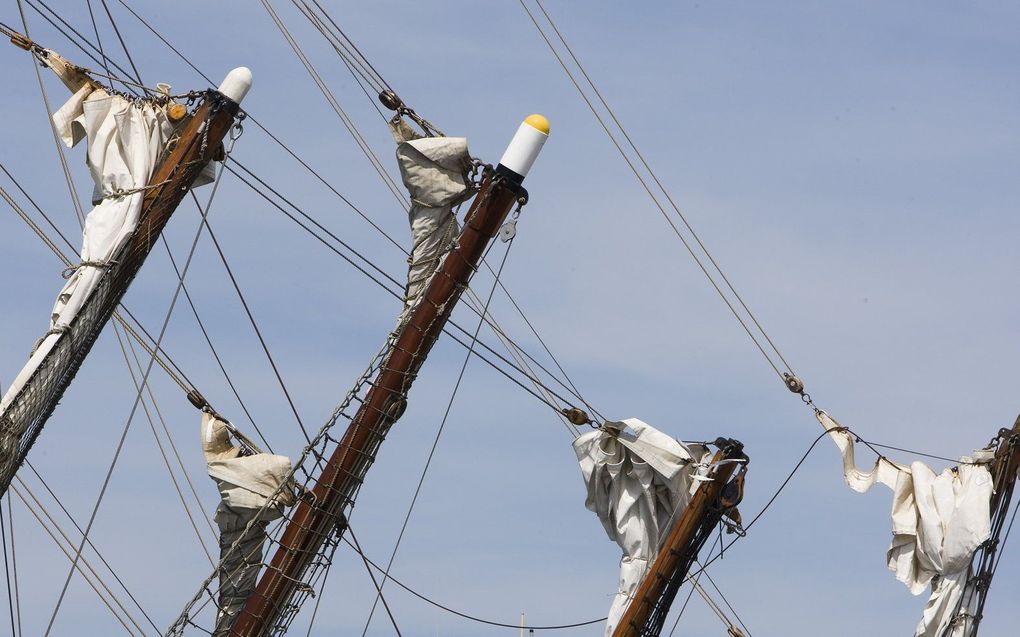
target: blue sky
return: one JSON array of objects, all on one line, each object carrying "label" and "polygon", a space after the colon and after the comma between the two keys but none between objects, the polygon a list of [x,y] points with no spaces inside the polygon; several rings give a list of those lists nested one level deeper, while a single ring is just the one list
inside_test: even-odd
[{"label": "blue sky", "polygon": [[[645,3],[550,3],[547,8],[649,161],[821,407],[871,440],[954,458],[982,445],[1018,414],[1018,253],[1018,9],[1010,3]],[[528,180],[530,198],[502,279],[588,400],[609,417],[639,417],[683,439],[739,438],[752,458],[744,514],[756,514],[820,431],[810,413],[775,378],[638,185],[516,2],[330,3],[331,13],[403,99],[450,134],[467,136],[474,154],[495,162],[523,115],[541,111],[553,122],[550,140]],[[604,616],[615,584],[618,550],[587,510],[568,435],[544,406],[477,360],[471,361],[394,568],[394,576],[445,604],[486,618],[542,624],[569,623]],[[754,635],[909,634],[924,606],[885,570],[889,498],[884,490],[856,496],[843,485],[835,448],[823,440],[750,535],[712,567],[711,574]],[[400,308],[394,300],[227,175],[209,217],[307,426],[318,428],[381,343]],[[244,107],[304,157],[378,225],[408,245],[407,221],[259,5],[185,1],[168,11],[154,4],[131,3],[214,79],[240,64],[251,66],[256,81]],[[93,540],[161,628],[169,624],[209,570],[139,412],[98,518]],[[114,335],[106,332],[29,457],[79,521],[86,519],[135,396]],[[439,342],[363,489],[352,522],[366,553],[380,560],[389,554],[462,362],[464,350],[448,340]],[[210,243],[203,238],[186,283],[244,399],[277,452],[298,455],[301,436]],[[0,159],[71,237],[77,229],[27,55],[5,46],[0,63],[8,89],[0,97],[5,126]],[[0,213],[1,385],[8,385],[44,324],[63,268],[12,212]],[[404,256],[249,123],[235,157],[399,279]],[[17,500],[14,509],[25,634],[42,634],[68,563]],[[396,175],[389,132],[336,57],[288,4],[278,8],[392,175]],[[348,551],[333,569],[315,624],[320,635],[361,631],[374,592],[361,564]],[[186,307],[177,306],[165,347],[217,408],[237,423],[245,422]],[[159,404],[208,512],[216,505],[216,490],[202,472],[196,413],[158,369],[151,379]],[[205,87],[197,76],[114,2],[109,4],[146,83],[166,81],[179,90]],[[443,614],[394,588],[387,596],[404,635],[471,635],[502,632]],[[156,250],[124,301],[152,329],[158,328],[176,283],[164,253]],[[52,635],[116,634],[120,627],[76,576]],[[982,624],[984,635],[1010,635],[1019,561],[1008,545]],[[496,295],[492,311],[519,342],[536,357],[542,349],[504,297]],[[695,598],[676,633],[692,636],[725,634],[714,615]],[[183,257],[198,225],[194,206],[184,205],[165,233],[176,255]],[[79,60],[80,52],[29,9],[34,39]],[[92,28],[84,2],[53,7],[86,35]],[[81,194],[90,190],[81,147],[68,154]],[[107,22],[99,20],[105,48],[124,60]],[[2,22],[20,25],[15,3],[7,3]],[[380,614],[368,634],[393,634]],[[473,284],[484,295],[492,282],[483,272]],[[52,101],[63,87],[46,77]],[[460,311],[456,319],[473,328],[472,314]]]}]

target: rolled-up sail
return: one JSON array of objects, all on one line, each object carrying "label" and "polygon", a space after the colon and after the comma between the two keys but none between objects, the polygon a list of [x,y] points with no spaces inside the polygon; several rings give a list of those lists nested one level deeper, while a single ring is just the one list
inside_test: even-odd
[{"label": "rolled-up sail", "polygon": [[[255,585],[261,567],[268,523],[282,516],[282,507],[294,504],[293,492],[281,488],[291,471],[291,463],[287,457],[263,453],[242,456],[241,449],[231,444],[226,424],[214,415],[203,413],[201,426],[202,446],[210,477],[215,481],[221,496],[214,518],[220,530],[219,544],[220,550],[218,609],[213,636],[218,637],[226,635]],[[268,502],[273,505],[263,509]]]},{"label": "rolled-up sail", "polygon": [[18,445],[21,434],[16,419],[4,417],[12,402],[61,339],[95,288],[103,272],[136,229],[146,186],[173,128],[161,106],[153,102],[128,100],[118,95],[111,95],[94,83],[61,74],[70,88],[78,87],[72,96],[52,117],[61,140],[71,148],[84,139],[88,139],[87,162],[95,185],[92,200],[94,207],[85,218],[80,264],[69,273],[68,279],[58,295],[50,316],[48,331],[36,342],[28,361],[15,378],[0,401],[0,456],[11,457]]},{"label": "rolled-up sail", "polygon": [[468,178],[471,162],[466,139],[451,137],[428,137],[399,142],[396,152],[402,179],[412,199],[409,217],[412,233],[412,247],[408,262],[409,266],[405,297],[405,307],[401,317],[401,322],[422,293],[445,253],[453,247],[459,234],[459,227],[453,211],[454,207],[475,193]]},{"label": "rolled-up sail", "polygon": [[853,440],[850,434],[825,412],[818,412],[817,418],[841,451],[845,480],[853,490],[864,493],[876,484],[883,484],[893,491],[892,515],[893,539],[887,553],[888,568],[917,596],[931,584],[931,593],[914,637],[970,637],[973,633],[972,621],[975,586],[971,579],[971,565],[975,553],[990,536],[990,502],[994,484],[988,466],[994,455],[994,449],[983,449],[960,459],[960,464],[937,475],[921,461],[902,466],[880,456],[872,470],[863,471],[856,466]]},{"label": "rolled-up sail", "polygon": [[608,422],[600,429],[580,436],[573,444],[587,489],[585,506],[599,517],[607,534],[623,551],[620,566],[619,586],[609,612],[605,635],[611,636],[676,521],[689,502],[697,485],[696,475],[710,450],[700,445],[685,445],[638,419],[628,419],[621,422]]},{"label": "rolled-up sail", "polygon": [[83,139],[88,139],[87,162],[94,181],[93,208],[85,219],[80,264],[64,272],[68,279],[54,305],[46,333],[37,340],[26,363],[0,401],[0,494],[5,492],[13,476],[154,245],[155,240],[190,187],[208,182],[206,170],[239,111],[238,103],[250,85],[251,72],[242,67],[231,72],[218,91],[206,91],[194,112],[172,125],[165,111],[172,101],[164,95],[126,99],[106,91],[82,71],[51,51],[38,48],[32,50],[40,61],[53,69],[74,95],[54,115],[55,128],[65,143],[73,146]]}]

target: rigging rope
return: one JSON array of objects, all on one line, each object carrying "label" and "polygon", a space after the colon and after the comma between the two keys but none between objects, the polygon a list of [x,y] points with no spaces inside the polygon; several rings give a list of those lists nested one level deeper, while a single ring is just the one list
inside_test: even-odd
[{"label": "rigging rope", "polygon": [[[182,291],[203,336],[220,370],[239,405],[262,442],[272,454],[272,447],[257,424],[240,395],[217,350],[213,344],[205,325],[200,316],[186,285],[182,285]],[[178,279],[183,278],[165,237],[161,235],[161,240],[165,248],[172,267]]]},{"label": "rigging rope", "polygon": [[[154,623],[145,610],[137,600],[129,589],[91,540],[88,540],[88,545],[125,593],[148,621],[155,627]],[[84,534],[83,530],[49,485],[31,463],[26,460],[26,465],[74,527],[80,534]],[[47,510],[22,479],[18,478],[19,483],[43,511]],[[53,526],[60,527],[55,521]]]},{"label": "rigging rope", "polygon": [[[72,563],[72,567],[65,580],[62,590],[52,614],[44,637],[49,635],[64,598],[76,564],[93,525],[106,492],[142,395],[140,388],[134,400],[130,413],[122,433],[84,533]],[[221,182],[223,168],[229,160],[233,145],[237,137],[231,134],[231,143],[227,148],[203,214],[203,218],[196,232],[186,261],[182,271],[182,277],[186,275],[191,263],[204,227],[204,223]],[[183,277],[176,287],[158,337],[155,341],[157,349],[161,343],[167,329],[183,283]],[[149,359],[141,381],[143,387],[147,384],[149,375],[155,360],[155,355]]]},{"label": "rigging rope", "polygon": [[[71,549],[74,543],[20,477],[16,476],[16,484],[12,484],[11,488],[36,519],[66,557],[72,561]],[[127,625],[128,621],[144,636],[144,631],[124,605],[86,558],[82,557],[75,564],[75,569],[97,594],[111,612],[131,635],[135,634]],[[44,521],[22,491],[26,492],[48,521]],[[138,606],[148,621],[153,622],[142,608]],[[63,539],[63,543],[54,532],[54,529]],[[100,592],[101,587],[106,594]],[[137,606],[137,601],[131,598]]]},{"label": "rigging rope", "polygon": [[[383,579],[371,608],[362,633],[362,637],[366,636],[376,608],[382,594],[382,589],[389,578],[389,573],[392,567],[401,542],[408,526],[411,515],[416,504],[446,424],[472,355],[489,306],[495,293],[502,272],[513,244],[513,238],[507,245],[495,276],[495,280],[489,292],[476,327],[443,416],[433,441],[420,477],[404,518],[400,531],[389,558],[383,575]],[[496,243],[492,242],[486,250],[486,255]]]},{"label": "rigging rope", "polygon": [[[247,113],[248,119],[278,145],[305,169],[339,198],[352,210],[405,255],[407,254],[406,250],[391,236],[341,193],[288,146],[255,118],[251,113]],[[237,165],[263,186],[267,188],[317,227],[344,246],[386,277],[396,281],[384,273],[370,261],[358,253],[295,205],[281,195],[235,159],[233,163]],[[209,77],[190,61],[187,57],[123,0],[118,0],[146,29],[162,42],[187,65],[206,81],[211,83]],[[312,230],[292,217],[278,205],[274,203],[262,192],[252,184],[228,167],[236,175],[247,185],[276,207],[293,221],[322,242],[333,251],[346,260],[357,269],[381,286],[384,285],[359,266],[326,242]],[[524,350],[511,341],[514,347],[546,373],[561,386],[569,392],[576,392],[576,388],[573,383],[568,381],[569,386],[565,384]],[[518,381],[512,378],[510,379],[530,393],[535,394]],[[536,395],[541,401],[545,402],[559,412],[549,401]],[[466,335],[468,333],[455,323],[450,323]],[[482,347],[495,354],[494,350],[481,342]],[[527,376],[527,373],[511,364],[518,372]],[[577,394],[578,399],[590,407],[583,397]],[[501,360],[508,363],[504,357],[496,354]],[[498,370],[506,376],[510,377],[504,370]],[[562,401],[567,405],[573,401]],[[591,408],[592,412],[598,414],[597,410]],[[459,344],[465,344],[458,339]],[[562,369],[557,361],[556,365]],[[500,287],[506,291],[505,286]],[[518,312],[522,311],[518,306]],[[490,271],[491,267],[486,264]],[[498,329],[497,325],[494,329]],[[604,419],[600,414],[600,418]]]},{"label": "rigging rope", "polygon": [[[60,141],[56,126],[50,116],[54,111],[51,106],[38,64],[35,63],[36,55],[32,51],[32,66],[36,76],[44,105],[48,123],[59,158],[72,203],[80,225],[84,227],[85,214],[82,209],[63,147]],[[21,0],[17,0],[25,37],[31,38],[23,6]]]},{"label": "rigging rope", "polygon": [[261,0],[268,13],[325,98],[341,120],[345,127],[355,140],[362,152],[372,165],[401,206],[406,210],[410,207],[402,192],[358,130],[353,121],[348,115],[287,28],[268,0]]},{"label": "rigging rope", "polygon": [[8,510],[8,527],[10,531],[11,551],[11,562],[14,586],[14,591],[15,609],[17,630],[16,635],[19,637],[23,637],[21,617],[20,596],[20,591],[17,564],[17,555],[15,539],[15,527],[13,517],[13,508],[11,496],[8,492],[7,496]]},{"label": "rigging rope", "polygon": [[[142,78],[135,64],[117,25],[109,8],[106,0],[101,0],[104,9],[112,26],[117,38],[134,73],[134,77],[138,82],[142,86]],[[143,90],[149,91],[150,90],[143,86]],[[98,32],[97,37],[98,40]]]},{"label": "rigging rope", "polygon": [[[226,166],[228,170],[274,207],[317,239],[324,245],[384,289],[395,298],[403,300],[402,292],[395,291],[403,288],[398,281],[337,236],[323,228],[324,232],[334,240],[359,258],[394,284],[393,289],[378,278],[298,220],[282,206],[256,187],[231,166]],[[485,356],[476,352],[477,356],[529,393],[558,413],[561,408],[522,383]],[[319,228],[323,227],[313,220],[303,211],[259,178],[242,167],[239,162],[233,161],[237,165],[303,216],[310,219]],[[479,345],[490,354],[518,373],[527,377],[526,372],[497,352],[483,341],[479,341]],[[543,388],[565,405],[574,402],[564,398],[546,385],[542,384]],[[469,336],[469,332],[454,321],[449,321],[449,325],[456,329],[465,336]],[[469,345],[445,328],[444,332],[465,348]],[[541,383],[539,379],[529,378],[533,382]]]},{"label": "rigging rope", "polygon": [[[213,565],[213,559],[191,511],[166,452],[156,430],[155,424],[144,397],[141,404],[155,442],[189,522],[194,531],[200,546],[210,564]],[[134,361],[134,366],[128,357],[127,348],[115,324],[114,330],[130,375],[136,390],[142,390],[135,374],[135,365],[139,373],[142,371],[142,363],[132,345],[131,352]],[[156,402],[155,397],[150,387],[146,387],[147,392],[164,430],[172,444],[168,429]],[[192,491],[199,505],[200,517],[205,520],[213,534],[214,538],[218,537],[209,520],[202,512],[201,503],[198,499],[197,493],[192,485]],[[187,483],[191,484],[190,477]]]},{"label": "rigging rope", "polygon": [[[2,546],[7,587],[7,593],[11,624],[12,636],[17,633],[16,628],[13,595],[11,580],[11,571],[8,559],[7,537],[6,524],[3,517],[3,509],[0,505],[0,539],[2,539]],[[10,507],[10,501],[8,498],[8,510]]]},{"label": "rigging rope", "polygon": [[256,321],[249,305],[226,258],[221,246],[208,220],[207,209],[203,210],[196,197],[192,191],[192,197],[201,216],[201,222],[205,227],[216,251],[248,319],[265,354],[274,374],[306,442],[310,442],[311,438],[300,416],[284,380],[259,326]]},{"label": "rigging rope", "polygon": [[[454,615],[479,623],[497,627],[532,630],[557,630],[581,627],[606,622],[606,617],[573,623],[553,625],[526,625],[522,626],[518,623],[505,623],[486,619],[453,609],[426,596],[391,575],[388,579],[408,593],[426,603]],[[384,569],[369,558],[344,536],[343,542],[363,558],[379,573],[383,573]]]},{"label": "rigging rope", "polygon": [[[649,185],[581,86],[531,11],[523,0],[518,1],[565,72],[633,173],[703,273],[762,355],[785,384],[785,375],[734,305],[724,292],[720,284],[689,241],[681,232]],[[616,126],[620,130],[626,141],[690,234],[693,239],[743,310],[791,376],[795,376],[794,372],[719,266],[700,238],[655,174],[589,76],[539,0],[535,0],[547,20]]]},{"label": "rigging rope", "polygon": [[[360,545],[352,528],[348,525],[348,532],[358,553],[361,557],[370,578],[376,591],[376,603],[381,600],[393,627],[399,637],[401,637],[401,634],[391,610],[382,592],[382,587],[385,583],[388,573],[384,574],[383,584],[381,584],[377,581],[370,565],[367,559],[361,550]],[[372,610],[377,606],[374,602]],[[371,622],[371,614],[368,621]]]}]

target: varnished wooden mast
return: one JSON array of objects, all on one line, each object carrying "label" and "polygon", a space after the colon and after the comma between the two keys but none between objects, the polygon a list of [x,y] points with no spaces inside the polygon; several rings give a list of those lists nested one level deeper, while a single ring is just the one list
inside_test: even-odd
[{"label": "varnished wooden mast", "polygon": [[301,575],[316,556],[331,533],[343,533],[347,525],[342,512],[350,505],[374,457],[376,450],[392,424],[400,417],[406,404],[406,394],[431,348],[441,332],[487,247],[521,193],[513,179],[488,174],[468,214],[456,248],[448,253],[427,287],[422,300],[399,330],[394,346],[383,362],[363,402],[311,491],[312,497],[302,499],[295,509],[266,570],[240,613],[229,635],[236,637],[253,637],[268,634],[302,582]]}]

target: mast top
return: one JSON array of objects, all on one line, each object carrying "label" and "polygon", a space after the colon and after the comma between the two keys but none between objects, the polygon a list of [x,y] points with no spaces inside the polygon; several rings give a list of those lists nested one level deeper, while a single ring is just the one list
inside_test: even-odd
[{"label": "mast top", "polygon": [[240,104],[250,89],[252,84],[252,74],[250,69],[246,67],[237,67],[228,73],[219,86],[218,91],[234,102]]}]

